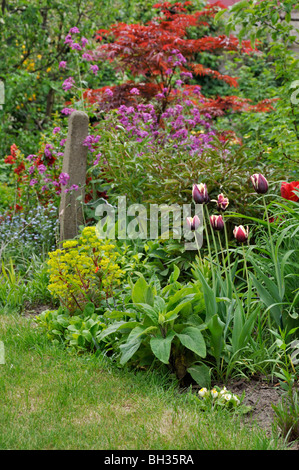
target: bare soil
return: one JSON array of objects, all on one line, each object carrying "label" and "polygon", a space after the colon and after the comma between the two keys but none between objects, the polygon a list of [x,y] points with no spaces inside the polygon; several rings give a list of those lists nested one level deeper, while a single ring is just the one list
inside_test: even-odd
[{"label": "bare soil", "polygon": [[[240,396],[245,393],[243,404],[251,407],[251,411],[246,415],[244,417],[244,423],[249,424],[255,424],[268,433],[271,432],[275,419],[275,414],[271,404],[276,405],[281,402],[282,391],[278,383],[269,383],[261,378],[248,381],[243,380],[232,382],[226,385],[227,389]],[[295,450],[299,450],[299,439],[294,442],[290,443],[290,449]]]}]

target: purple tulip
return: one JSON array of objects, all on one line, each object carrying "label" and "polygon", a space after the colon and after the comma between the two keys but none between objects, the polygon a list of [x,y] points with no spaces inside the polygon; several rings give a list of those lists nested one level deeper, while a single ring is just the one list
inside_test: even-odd
[{"label": "purple tulip", "polygon": [[217,209],[220,211],[225,211],[227,208],[229,204],[229,199],[223,196],[222,192],[221,194],[219,194],[216,203],[217,201]]},{"label": "purple tulip", "polygon": [[242,225],[240,226],[236,226],[234,230],[233,231],[234,236],[238,242],[243,243],[248,239],[249,231],[248,227],[246,227],[246,230]]},{"label": "purple tulip", "polygon": [[187,217],[187,224],[190,230],[193,231],[197,230],[200,224],[200,220],[196,214],[194,217]]},{"label": "purple tulip", "polygon": [[213,215],[209,217],[211,218],[210,219],[211,225],[214,230],[219,231],[223,230],[224,226],[224,222],[222,216],[220,215]]},{"label": "purple tulip", "polygon": [[253,174],[250,178],[255,190],[258,194],[263,194],[267,193],[268,189],[268,182],[266,178],[261,174]]},{"label": "purple tulip", "polygon": [[193,185],[192,196],[195,203],[200,204],[208,203],[210,200],[208,193],[206,184],[200,183],[199,185],[195,184]]}]

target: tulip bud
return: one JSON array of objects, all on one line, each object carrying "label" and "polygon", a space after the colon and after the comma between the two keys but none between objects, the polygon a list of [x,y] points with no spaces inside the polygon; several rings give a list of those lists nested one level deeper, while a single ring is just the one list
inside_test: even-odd
[{"label": "tulip bud", "polygon": [[217,209],[220,211],[225,211],[227,208],[229,204],[229,199],[223,196],[222,192],[221,194],[219,194],[216,203],[217,201]]},{"label": "tulip bud", "polygon": [[224,222],[222,216],[220,215],[213,215],[209,217],[211,218],[210,219],[211,225],[214,230],[219,231],[223,230],[224,226]]},{"label": "tulip bud", "polygon": [[194,217],[187,217],[187,224],[189,228],[191,231],[195,231],[199,226],[200,224],[200,220],[196,214]]},{"label": "tulip bud", "polygon": [[267,193],[268,189],[268,182],[266,178],[261,174],[253,174],[250,178],[255,190],[258,194],[263,194]]},{"label": "tulip bud", "polygon": [[208,203],[210,200],[208,193],[206,184],[202,183],[198,184],[200,185],[195,184],[193,185],[192,196],[195,203],[201,204]]},{"label": "tulip bud", "polygon": [[235,227],[235,228],[233,231],[234,236],[238,242],[242,243],[246,241],[248,239],[249,231],[248,226],[246,229],[242,226],[237,226],[239,227]]}]

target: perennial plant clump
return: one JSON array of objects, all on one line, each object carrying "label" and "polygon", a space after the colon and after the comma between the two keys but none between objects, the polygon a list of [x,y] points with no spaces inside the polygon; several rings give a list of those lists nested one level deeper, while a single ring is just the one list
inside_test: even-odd
[{"label": "perennial plant clump", "polygon": [[63,243],[62,248],[50,253],[48,262],[50,275],[50,280],[49,289],[53,296],[59,298],[63,306],[67,308],[70,312],[83,311],[86,304],[92,302],[98,305],[103,300],[107,299],[113,295],[114,291],[119,285],[123,272],[117,262],[118,256],[115,245],[110,242],[100,240],[97,236],[95,227],[85,227],[82,232],[78,240],[70,240]]}]

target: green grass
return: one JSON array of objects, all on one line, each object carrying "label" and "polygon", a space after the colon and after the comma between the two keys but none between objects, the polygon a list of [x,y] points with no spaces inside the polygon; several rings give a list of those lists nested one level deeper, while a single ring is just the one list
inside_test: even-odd
[{"label": "green grass", "polygon": [[33,319],[14,314],[0,316],[0,339],[5,344],[5,364],[0,364],[0,449],[21,450],[70,450],[74,449],[85,450],[223,450],[244,450],[281,449],[282,445],[274,436],[267,437],[263,430],[243,426],[240,418],[223,412],[205,413],[196,409],[187,393],[180,393],[172,381],[155,373],[148,374],[143,371],[135,373],[117,368],[107,359],[87,354],[75,357],[61,347],[53,346],[37,328]]}]

